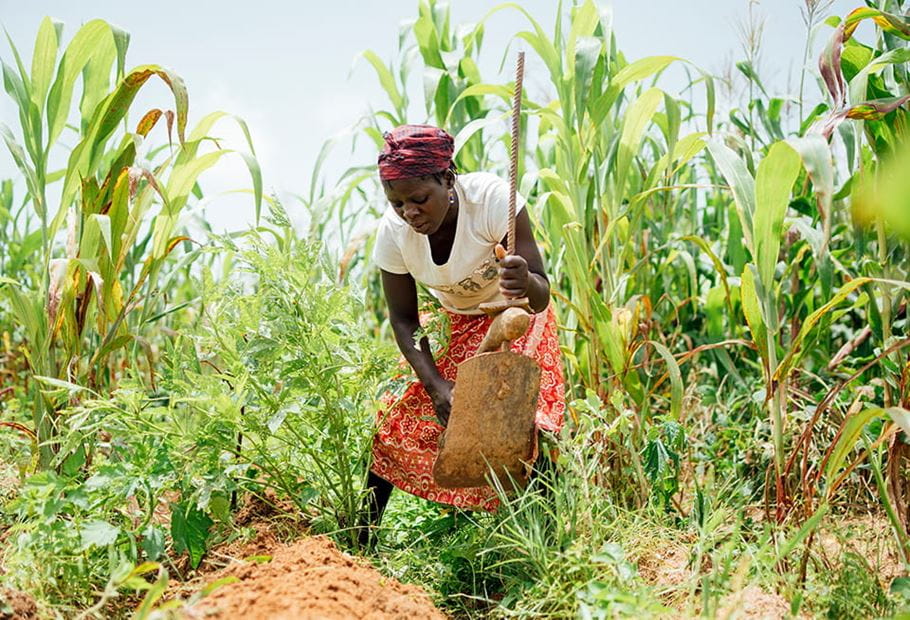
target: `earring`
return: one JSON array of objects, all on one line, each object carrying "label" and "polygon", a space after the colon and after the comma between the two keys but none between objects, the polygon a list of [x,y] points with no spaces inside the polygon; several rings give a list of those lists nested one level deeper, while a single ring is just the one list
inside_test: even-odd
[{"label": "earring", "polygon": [[454,192],[451,188],[448,192],[448,199],[449,205],[450,207],[454,207],[455,203],[455,194]]}]

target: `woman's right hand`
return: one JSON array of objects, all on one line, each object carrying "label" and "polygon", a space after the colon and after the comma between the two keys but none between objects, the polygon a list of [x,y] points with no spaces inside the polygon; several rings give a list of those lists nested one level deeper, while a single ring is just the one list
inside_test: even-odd
[{"label": "woman's right hand", "polygon": [[451,412],[454,382],[446,380],[440,378],[439,380],[426,389],[431,399],[439,423],[444,427],[446,426]]}]

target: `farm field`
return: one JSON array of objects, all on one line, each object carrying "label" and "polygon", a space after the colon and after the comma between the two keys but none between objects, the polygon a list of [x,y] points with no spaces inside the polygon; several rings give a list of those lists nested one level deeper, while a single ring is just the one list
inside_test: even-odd
[{"label": "farm field", "polygon": [[[519,2],[502,4],[459,24],[446,1],[417,0],[395,49],[365,50],[359,59],[385,94],[342,135],[329,136],[303,186],[278,194],[265,185],[255,130],[229,109],[200,110],[179,65],[131,64],[130,35],[102,18],[71,25],[44,18],[22,45],[0,46],[4,93],[16,116],[0,133],[15,165],[14,177],[0,180],[0,618],[522,617],[895,618],[910,615],[910,9],[905,0],[869,0],[842,14],[824,0],[799,0],[806,40],[791,92],[779,92],[759,68],[766,23],[750,3],[729,68],[716,75],[678,55],[628,57],[608,3],[592,0],[554,3],[549,16],[535,15]],[[521,490],[495,483],[497,510],[463,510],[396,491],[368,541],[362,528],[377,412],[401,397],[414,372],[401,358],[374,255],[379,220],[390,206],[375,163],[388,131],[408,123],[434,124],[452,134],[458,174],[485,171],[509,180],[511,73],[519,49],[528,56],[516,176],[547,275],[566,387],[565,426],[540,440],[547,462]],[[204,216],[228,197],[208,194],[206,178],[230,162],[241,162],[243,189],[228,198],[248,208],[252,226],[221,234]],[[435,298],[420,288],[421,336],[442,357],[453,329]],[[508,50],[485,47],[486,21],[506,12],[519,20]],[[502,76],[481,75],[481,55],[502,58]],[[340,153],[350,162],[340,174],[325,163]]]}]

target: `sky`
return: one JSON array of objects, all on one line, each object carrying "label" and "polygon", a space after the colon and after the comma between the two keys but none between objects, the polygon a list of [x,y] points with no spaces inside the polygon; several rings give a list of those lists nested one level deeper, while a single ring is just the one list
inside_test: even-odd
[{"label": "sky", "polygon": [[[248,123],[262,168],[266,191],[283,196],[306,192],[310,173],[323,141],[349,127],[368,110],[382,107],[386,99],[369,65],[357,56],[369,48],[388,61],[395,54],[401,21],[417,17],[417,0],[368,0],[220,2],[209,0],[160,0],[150,3],[103,0],[0,0],[0,21],[29,63],[34,37],[42,17],[48,15],[65,23],[64,40],[68,41],[82,23],[99,16],[132,34],[126,65],[161,64],[180,74],[186,83],[190,99],[190,126],[209,111],[222,110],[242,117]],[[612,7],[618,45],[629,60],[663,54],[679,56],[716,74],[742,58],[740,28],[749,10],[749,0],[600,0],[600,5]],[[764,20],[760,71],[767,84],[778,93],[796,93],[806,31],[800,12],[804,0],[752,0],[752,11]],[[200,183],[211,199],[205,213],[216,229],[238,229],[253,221],[251,200],[223,192],[251,186],[241,158],[227,159],[203,176]],[[500,76],[499,68],[506,50],[525,49],[511,37],[528,24],[517,11],[500,11],[488,21],[479,68],[487,81],[508,82],[513,65],[511,61]],[[499,1],[451,0],[454,23],[477,22]],[[135,120],[149,107],[173,106],[164,85],[154,84],[146,88],[137,101]],[[521,0],[521,4],[550,32],[555,18],[556,0]],[[368,163],[373,154],[336,152],[325,170],[331,179],[352,164]],[[529,59],[525,87],[542,91],[547,80],[541,64]],[[18,132],[18,113],[5,92],[0,95],[0,120]],[[10,153],[0,149],[0,179],[18,177]],[[230,147],[243,147],[239,131],[226,124],[218,130]],[[834,0],[830,13],[844,16],[862,0]],[[0,58],[12,65],[8,45],[0,41]],[[672,92],[674,86],[683,83],[681,74],[661,84]],[[412,122],[424,122],[422,105],[414,106]],[[831,29],[823,29],[814,44],[819,49]],[[422,87],[416,75],[411,86],[417,96]]]}]

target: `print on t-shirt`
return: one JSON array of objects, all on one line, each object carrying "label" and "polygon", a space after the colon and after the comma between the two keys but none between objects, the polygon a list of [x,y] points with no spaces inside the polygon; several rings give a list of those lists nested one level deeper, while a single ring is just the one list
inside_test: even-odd
[{"label": "print on t-shirt", "polygon": [[492,256],[483,261],[483,263],[472,271],[471,275],[450,286],[444,285],[433,286],[432,288],[442,291],[449,294],[454,294],[479,291],[486,287],[490,282],[498,277],[497,260]]}]

